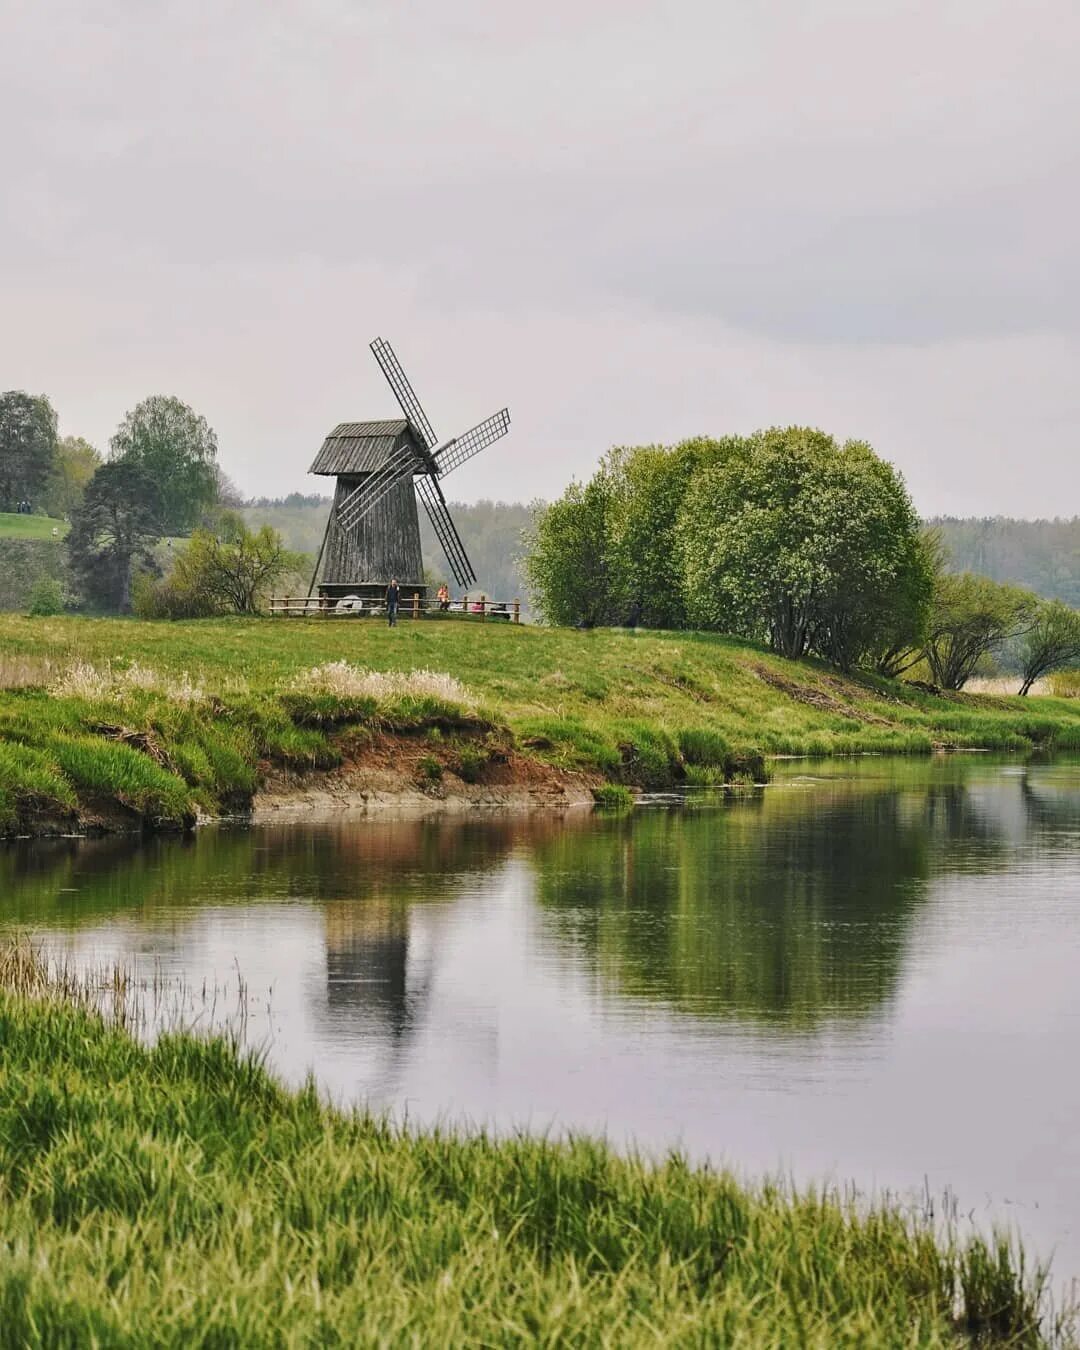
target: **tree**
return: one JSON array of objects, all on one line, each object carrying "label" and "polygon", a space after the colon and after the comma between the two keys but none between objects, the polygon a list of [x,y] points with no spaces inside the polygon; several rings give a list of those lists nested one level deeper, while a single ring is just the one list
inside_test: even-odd
[{"label": "tree", "polygon": [[1032,625],[1024,636],[1020,651],[1022,666],[1022,681],[1018,693],[1025,697],[1036,681],[1055,670],[1080,662],[1080,612],[1057,600],[1039,603]]},{"label": "tree", "polygon": [[923,659],[936,584],[944,566],[944,548],[935,529],[923,529],[915,544],[916,552],[909,567],[905,568],[898,579],[891,602],[881,616],[876,645],[868,654],[870,665],[876,673],[887,678],[898,678]]},{"label": "tree", "polygon": [[232,511],[237,511],[244,507],[245,502],[239,489],[233,480],[216,464],[214,469],[215,491],[215,499],[220,506]]},{"label": "tree", "polygon": [[47,397],[31,395],[22,391],[8,391],[0,395],[0,510],[16,511],[22,501],[30,501],[33,506],[45,485],[53,466],[57,439],[57,417]]},{"label": "tree", "polygon": [[590,627],[614,621],[615,598],[612,594],[607,529],[610,489],[607,474],[600,470],[587,485],[572,482],[560,498],[545,507],[538,507],[532,527],[524,534],[528,551],[525,561],[526,579],[539,614],[549,623]]},{"label": "tree", "polygon": [[920,566],[918,520],[902,480],[866,443],[850,441],[841,446],[817,429],[793,427],[755,433],[691,480],[679,522],[678,540],[688,617],[698,625],[767,640],[780,654],[795,659],[814,649],[843,666],[850,666],[883,643],[893,602]]},{"label": "tree", "polygon": [[184,534],[199,522],[202,513],[216,501],[218,489],[216,436],[205,419],[175,397],[153,396],[143,401],[127,414],[110,442],[112,458],[140,467],[157,483],[161,494],[162,528],[163,533]]},{"label": "tree", "polygon": [[74,516],[67,542],[71,568],[87,598],[103,609],[126,612],[130,609],[132,570],[136,563],[155,570],[152,547],[161,534],[161,499],[157,486],[148,473],[137,464],[119,461],[103,465],[94,475]]},{"label": "tree", "polygon": [[69,436],[58,440],[52,470],[44,489],[42,504],[46,514],[59,518],[70,517],[81,502],[88,484],[102,463],[102,457],[95,447],[81,437]]},{"label": "tree", "polygon": [[935,586],[925,654],[935,683],[948,690],[960,690],[973,675],[980,660],[1006,641],[1024,635],[1035,623],[1038,601],[1031,592],[969,573],[939,575]]},{"label": "tree", "polygon": [[237,514],[224,513],[216,533],[202,528],[195,531],[190,541],[176,556],[169,582],[176,592],[200,602],[212,612],[258,613],[260,596],[269,586],[302,567],[307,558],[285,549],[280,533],[267,526],[252,532]]},{"label": "tree", "polygon": [[742,443],[736,437],[721,441],[697,437],[670,448],[661,445],[613,449],[602,464],[609,483],[609,505],[606,530],[612,592],[621,623],[652,628],[682,628],[688,624],[677,546],[679,518],[691,480],[706,466],[736,452]]}]

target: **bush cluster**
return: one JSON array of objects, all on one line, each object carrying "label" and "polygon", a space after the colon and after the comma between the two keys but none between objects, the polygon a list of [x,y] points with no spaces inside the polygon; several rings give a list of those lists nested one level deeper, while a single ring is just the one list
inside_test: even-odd
[{"label": "bush cluster", "polygon": [[875,661],[885,650],[919,641],[925,624],[934,578],[934,560],[900,476],[863,442],[838,443],[820,430],[794,427],[717,440],[695,439],[670,448],[655,446],[612,450],[588,484],[576,484],[536,517],[527,569],[537,607],[550,622],[711,629],[767,642],[792,659],[813,651],[845,667]]},{"label": "bush cluster", "polygon": [[950,575],[939,536],[922,528],[902,478],[863,441],[838,442],[818,429],[791,427],[718,440],[699,438],[676,445],[614,449],[587,484],[573,483],[560,498],[535,513],[525,565],[535,604],[546,622],[590,628],[600,625],[718,631],[764,643],[791,660],[813,654],[846,670],[861,667],[892,678],[921,665],[925,679],[946,690],[960,690],[994,652],[1011,649],[1022,695],[1055,669],[1080,662],[1080,614],[1058,601],[1041,601],[1030,592],[971,574]]}]

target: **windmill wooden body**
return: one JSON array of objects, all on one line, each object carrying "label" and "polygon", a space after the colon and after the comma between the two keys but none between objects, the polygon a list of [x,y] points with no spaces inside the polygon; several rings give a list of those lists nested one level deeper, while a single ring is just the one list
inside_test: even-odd
[{"label": "windmill wooden body", "polygon": [[424,590],[417,501],[423,504],[444,552],[455,583],[465,589],[475,582],[475,573],[447,507],[440,481],[451,471],[502,436],[509,430],[509,411],[505,408],[461,435],[439,443],[427,417],[389,344],[378,338],[370,346],[401,407],[404,418],[339,424],[328,434],[309,472],[337,478],[334,500],[312,582],[327,601],[353,594],[367,600],[381,597],[391,577],[397,577],[405,594]]}]

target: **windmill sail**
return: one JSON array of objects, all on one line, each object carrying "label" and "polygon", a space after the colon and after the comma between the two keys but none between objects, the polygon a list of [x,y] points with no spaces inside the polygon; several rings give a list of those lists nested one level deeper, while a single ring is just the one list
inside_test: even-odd
[{"label": "windmill sail", "polygon": [[467,588],[475,582],[476,576],[459,535],[448,512],[445,500],[436,480],[423,475],[415,480],[417,496],[423,504],[448,561],[456,583],[460,587]]},{"label": "windmill sail", "polygon": [[460,436],[448,442],[435,454],[435,462],[438,474],[442,477],[506,434],[509,430],[510,420],[508,408],[504,408]]},{"label": "windmill sail", "polygon": [[402,410],[417,436],[428,450],[433,449],[438,442],[430,423],[390,344],[381,338],[376,338],[369,346],[391,387]]},{"label": "windmill sail", "polygon": [[377,471],[368,475],[357,488],[340,502],[337,511],[339,525],[345,532],[355,528],[394,487],[403,480],[411,477],[418,467],[417,456],[409,445],[404,445],[387,459]]}]

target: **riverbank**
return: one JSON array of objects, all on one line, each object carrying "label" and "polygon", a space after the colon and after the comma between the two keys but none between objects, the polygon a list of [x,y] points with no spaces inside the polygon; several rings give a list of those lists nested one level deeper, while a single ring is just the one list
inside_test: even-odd
[{"label": "riverbank", "polygon": [[312,1091],[283,1088],[252,1058],[222,1041],[170,1034],[148,1049],[93,1009],[100,990],[47,971],[25,943],[0,951],[0,1034],[6,1071],[0,1079],[0,1245],[0,1342],[16,1345],[145,1344],[148,1327],[157,1345],[496,1344],[967,1345],[1043,1345],[1052,1329],[1039,1278],[1004,1246],[934,1236],[926,1220],[885,1206],[859,1212],[838,1197],[742,1183],[728,1174],[690,1167],[676,1157],[656,1167],[583,1138],[566,1144],[474,1134],[406,1133],[366,1114],[331,1109]]},{"label": "riverbank", "polygon": [[767,756],[781,754],[927,753],[938,747],[1020,751],[1080,748],[1080,700],[941,694],[871,677],[848,678],[815,662],[787,663],[759,647],[710,634],[556,630],[492,623],[404,622],[393,631],[369,621],[213,620],[176,623],[0,615],[0,833],[189,827],[200,818],[250,813],[262,791],[266,804],[309,798],[368,803],[409,795],[461,809],[480,804],[580,802],[596,791],[763,779]]}]

